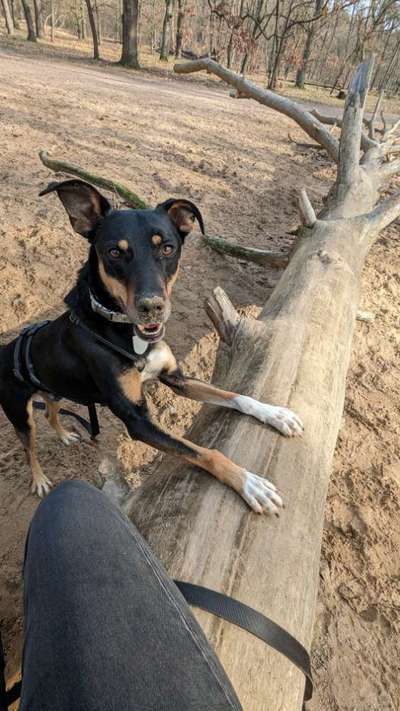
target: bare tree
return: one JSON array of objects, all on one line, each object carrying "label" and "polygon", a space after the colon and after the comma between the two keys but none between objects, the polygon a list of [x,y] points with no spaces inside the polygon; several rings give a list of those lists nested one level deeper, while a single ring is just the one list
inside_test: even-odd
[{"label": "bare tree", "polygon": [[32,13],[29,4],[28,0],[21,0],[27,26],[27,30],[28,34],[27,37],[28,41],[36,42],[37,40],[34,23]]},{"label": "bare tree", "polygon": [[171,28],[173,13],[173,0],[165,0],[165,10],[162,30],[160,52],[160,60],[167,61],[168,59],[171,41]]},{"label": "bare tree", "polygon": [[41,0],[34,0],[34,8],[35,20],[36,34],[38,38],[45,38],[44,24],[44,20]]},{"label": "bare tree", "polygon": [[11,35],[14,34],[15,27],[14,24],[13,18],[8,1],[9,0],[2,0],[2,4],[5,20],[6,25],[7,33]]},{"label": "bare tree", "polygon": [[123,0],[122,29],[122,52],[120,62],[123,65],[135,69],[140,69],[138,50],[138,25],[139,13],[138,0]]},{"label": "bare tree", "polygon": [[[302,62],[297,72],[296,79],[296,86],[300,88],[304,88],[308,64],[310,58],[314,36],[316,32],[317,26],[317,22],[311,22],[306,31],[306,40],[302,58]],[[320,17],[322,9],[325,4],[325,0],[315,0],[315,4],[314,17]]]},{"label": "bare tree", "polygon": [[176,33],[175,56],[177,58],[181,57],[181,52],[183,40],[183,27],[185,16],[185,0],[177,0],[177,10]]},{"label": "bare tree", "polygon": [[90,27],[91,29],[93,45],[93,57],[96,61],[100,58],[99,49],[99,45],[96,24],[92,6],[91,0],[85,0],[87,9]]}]

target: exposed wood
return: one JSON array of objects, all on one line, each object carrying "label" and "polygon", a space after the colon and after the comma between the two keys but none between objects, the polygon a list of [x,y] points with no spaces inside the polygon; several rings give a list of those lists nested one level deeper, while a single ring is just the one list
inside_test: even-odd
[{"label": "exposed wood", "polygon": [[265,90],[231,71],[223,67],[213,60],[209,59],[200,59],[189,62],[179,63],[174,66],[174,71],[179,74],[191,73],[205,70],[212,73],[233,86],[241,93],[248,96],[261,103],[284,114],[298,123],[309,136],[325,147],[330,156],[337,162],[339,149],[338,142],[321,123],[309,112],[303,109],[295,102],[272,91]]},{"label": "exposed wood", "polygon": [[[327,125],[342,127],[343,119],[339,117],[331,116],[322,114],[316,109],[314,109],[310,112],[322,123]],[[375,141],[370,138],[362,131],[361,138],[361,150],[366,151],[370,148],[378,145]]]},{"label": "exposed wood", "polygon": [[206,301],[206,309],[207,313],[215,327],[222,341],[228,345],[232,346],[236,332],[240,322],[240,317],[238,313],[224,291],[218,286]]},{"label": "exposed wood", "polygon": [[306,227],[310,228],[313,227],[317,220],[316,215],[305,189],[301,189],[299,196],[299,210],[302,224]]}]

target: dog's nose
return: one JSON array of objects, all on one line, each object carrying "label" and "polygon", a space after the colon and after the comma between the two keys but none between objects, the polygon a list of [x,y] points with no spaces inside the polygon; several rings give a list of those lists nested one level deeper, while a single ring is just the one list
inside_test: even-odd
[{"label": "dog's nose", "polygon": [[150,319],[156,321],[160,320],[164,314],[164,310],[165,306],[163,298],[158,296],[146,296],[139,298],[136,302],[136,306],[137,310],[140,315],[148,320]]}]

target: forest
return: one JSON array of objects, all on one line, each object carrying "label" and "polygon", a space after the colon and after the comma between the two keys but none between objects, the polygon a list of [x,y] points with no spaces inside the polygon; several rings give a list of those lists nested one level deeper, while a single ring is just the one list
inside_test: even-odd
[{"label": "forest", "polygon": [[172,58],[192,59],[210,57],[240,74],[257,76],[257,81],[272,89],[280,89],[279,81],[290,81],[301,89],[308,83],[340,91],[345,89],[356,66],[372,53],[377,57],[370,88],[392,95],[400,93],[400,0],[89,0],[1,0],[8,35],[26,27],[28,40],[33,42],[45,37],[54,41],[57,28],[73,34],[80,40],[92,38],[94,59],[101,59],[103,42],[112,42],[121,44],[120,64],[136,69],[140,69],[140,54],[145,48],[165,62]]}]

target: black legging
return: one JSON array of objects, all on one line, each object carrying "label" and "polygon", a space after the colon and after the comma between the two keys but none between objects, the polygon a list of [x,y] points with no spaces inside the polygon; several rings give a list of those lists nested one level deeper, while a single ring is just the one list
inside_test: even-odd
[{"label": "black legging", "polygon": [[24,568],[25,635],[21,711],[213,711],[240,710],[241,706],[224,671],[182,596],[130,521],[122,515],[103,493],[82,482],[74,481],[61,484],[40,505],[33,519],[28,536]]}]

